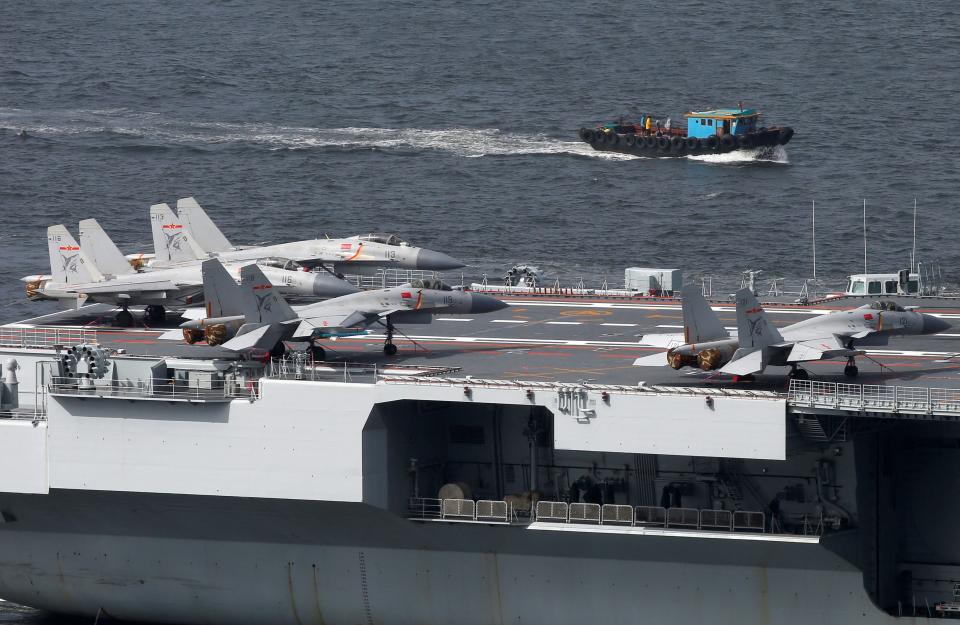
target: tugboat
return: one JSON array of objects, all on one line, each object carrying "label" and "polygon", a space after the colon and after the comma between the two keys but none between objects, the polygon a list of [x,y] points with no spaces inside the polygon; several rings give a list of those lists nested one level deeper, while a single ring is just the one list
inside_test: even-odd
[{"label": "tugboat", "polygon": [[615,152],[652,157],[673,157],[725,153],[737,150],[750,150],[787,144],[795,132],[791,127],[758,127],[761,114],[755,109],[741,109],[723,109],[684,113],[687,128],[675,127],[669,118],[664,120],[642,115],[638,122],[630,123],[623,121],[601,125],[595,129],[581,128],[579,132],[580,139],[590,144],[595,150]]}]

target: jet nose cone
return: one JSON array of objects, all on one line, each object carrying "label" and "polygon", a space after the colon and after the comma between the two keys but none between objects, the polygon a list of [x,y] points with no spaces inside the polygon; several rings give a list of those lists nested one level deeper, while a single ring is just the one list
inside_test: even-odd
[{"label": "jet nose cone", "polygon": [[939,333],[951,328],[951,324],[944,320],[929,314],[923,314],[922,318],[923,320],[923,334],[934,334]]},{"label": "jet nose cone", "polygon": [[422,249],[418,252],[416,263],[417,269],[439,271],[457,269],[467,266],[464,263],[446,254],[426,249]]},{"label": "jet nose cone", "polygon": [[476,293],[470,293],[471,300],[470,313],[479,314],[493,312],[507,308],[508,304],[494,297]]},{"label": "jet nose cone", "polygon": [[357,292],[361,290],[345,280],[337,278],[325,272],[318,272],[315,277],[313,287],[314,295],[323,298],[333,298]]}]

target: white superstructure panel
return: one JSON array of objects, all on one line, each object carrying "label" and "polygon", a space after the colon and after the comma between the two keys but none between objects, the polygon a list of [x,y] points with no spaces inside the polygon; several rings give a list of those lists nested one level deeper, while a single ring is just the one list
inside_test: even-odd
[{"label": "white superstructure panel", "polygon": [[337,501],[360,501],[362,497],[361,432],[374,403],[370,387],[358,384],[320,384],[308,382],[263,380],[262,398],[254,402],[239,400],[227,403],[201,404],[51,397],[49,402],[50,448],[50,485],[54,488]]},{"label": "white superstructure panel", "polygon": [[591,403],[589,408],[570,415],[556,412],[554,421],[555,445],[556,449],[755,459],[785,460],[786,405],[784,400],[768,399],[749,399],[719,396],[634,394],[611,397],[609,405],[601,401]]},{"label": "white superstructure panel", "polygon": [[28,419],[0,419],[0,492],[27,493],[35,493],[44,494],[48,492],[47,455],[47,423],[40,421],[32,421]]}]

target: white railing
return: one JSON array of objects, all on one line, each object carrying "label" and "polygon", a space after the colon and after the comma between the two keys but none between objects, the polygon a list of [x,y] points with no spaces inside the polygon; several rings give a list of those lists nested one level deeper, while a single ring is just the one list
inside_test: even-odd
[{"label": "white railing", "polygon": [[648,386],[642,383],[636,386],[604,384],[560,382],[542,382],[530,380],[508,380],[498,379],[441,377],[439,373],[435,376],[401,375],[392,375],[382,371],[380,378],[384,383],[444,386],[471,388],[514,389],[524,392],[550,391],[567,393],[580,391],[585,392],[628,394],[641,394],[731,397],[750,399],[779,400],[785,399],[783,394],[770,391],[737,389],[720,387],[694,387]]},{"label": "white railing", "polygon": [[[666,508],[654,506],[635,506],[613,504],[573,503],[546,501],[537,501],[534,520],[538,522],[689,529],[708,531],[746,531],[766,533],[764,513],[755,511],[734,511],[687,508]],[[407,501],[410,518],[423,520],[442,519],[453,521],[470,521],[482,523],[509,523],[518,519],[510,502],[498,500],[444,499],[412,497]]]},{"label": "white railing", "polygon": [[644,527],[655,527],[712,531],[720,530],[729,531],[752,531],[765,532],[765,518],[763,512],[747,511],[734,511],[687,508],[665,508],[657,506],[635,506],[608,504],[602,506],[594,504],[540,501],[537,505],[536,520],[542,522],[579,523]]},{"label": "white railing", "polygon": [[447,519],[457,521],[472,521],[484,523],[508,523],[513,517],[513,511],[511,506],[507,501],[497,500],[446,499],[412,497],[408,501],[408,510],[412,518],[421,519]]},{"label": "white railing", "polygon": [[306,381],[374,383],[383,376],[402,378],[407,376],[420,377],[427,377],[452,373],[460,371],[459,367],[426,366],[398,364],[380,365],[376,363],[334,362],[315,360],[305,356],[288,356],[280,359],[272,359],[264,377],[274,379]]},{"label": "white railing", "polygon": [[344,279],[361,289],[379,289],[390,288],[406,284],[414,280],[441,279],[441,273],[425,270],[384,269],[377,271],[374,275],[351,274],[344,275]]},{"label": "white railing", "polygon": [[960,388],[901,387],[897,386],[861,385],[803,380],[791,380],[788,395],[788,404],[795,407],[802,407],[862,412],[951,417],[960,417]]},{"label": "white railing", "polygon": [[592,523],[599,524],[601,521],[601,507],[599,504],[585,503],[570,503],[568,508],[569,522],[574,523]]},{"label": "white railing", "polygon": [[47,387],[49,394],[59,396],[93,397],[104,398],[163,400],[172,401],[228,401],[238,398],[249,398],[256,399],[259,395],[259,381],[249,380],[242,383],[234,381],[215,380],[208,384],[200,384],[166,378],[153,378],[132,380],[108,381],[71,377],[53,377]]},{"label": "white railing", "polygon": [[51,327],[24,328],[10,327],[0,327],[0,345],[9,347],[30,348],[50,348],[56,345],[62,345],[67,346],[81,344],[91,344],[97,342],[97,332],[93,330],[79,329],[70,329]]}]

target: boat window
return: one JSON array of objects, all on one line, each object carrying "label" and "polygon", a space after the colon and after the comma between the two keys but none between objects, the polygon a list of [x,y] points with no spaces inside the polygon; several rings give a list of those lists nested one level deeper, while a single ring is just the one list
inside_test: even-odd
[{"label": "boat window", "polygon": [[910,280],[907,284],[907,292],[912,294],[919,292],[919,286],[917,280]]},{"label": "boat window", "polygon": [[885,293],[892,294],[896,294],[897,292],[898,282],[894,280],[890,280],[885,282]]},{"label": "boat window", "polygon": [[851,285],[848,288],[848,292],[855,294],[865,294],[865,283],[861,280],[851,281]]},{"label": "boat window", "polygon": [[879,281],[869,281],[867,293],[870,294],[882,294],[882,283]]},{"label": "boat window", "polygon": [[708,125],[711,126],[713,125],[713,120],[711,119],[712,120],[707,120]]}]

